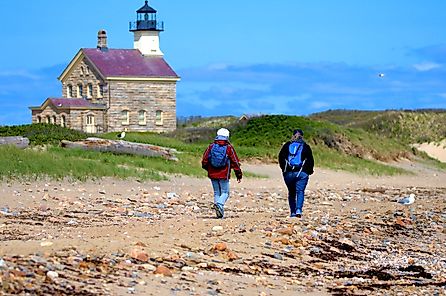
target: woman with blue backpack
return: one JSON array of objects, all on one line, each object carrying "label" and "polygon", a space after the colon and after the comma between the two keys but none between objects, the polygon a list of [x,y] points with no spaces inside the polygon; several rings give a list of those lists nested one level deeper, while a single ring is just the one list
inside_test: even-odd
[{"label": "woman with blue backpack", "polygon": [[288,198],[290,210],[290,217],[302,217],[302,211],[304,200],[304,193],[309,179],[309,175],[313,174],[314,160],[310,146],[304,142],[303,137],[304,133],[300,128],[293,131],[292,139],[283,145],[279,153],[279,164],[282,171],[284,180],[288,190]]},{"label": "woman with blue backpack", "polygon": [[242,172],[240,166],[240,162],[234,148],[229,141],[229,130],[222,128],[217,131],[217,135],[213,143],[210,144],[204,153],[202,159],[202,168],[206,170],[213,186],[214,196],[214,202],[213,207],[216,213],[217,218],[224,218],[224,206],[229,197],[229,181],[231,173],[231,169],[233,169],[238,182],[240,183],[242,178]]}]

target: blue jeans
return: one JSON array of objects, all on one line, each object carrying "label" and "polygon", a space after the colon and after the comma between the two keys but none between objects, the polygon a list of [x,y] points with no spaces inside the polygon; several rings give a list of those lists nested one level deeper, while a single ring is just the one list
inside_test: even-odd
[{"label": "blue jeans", "polygon": [[284,180],[288,189],[288,198],[291,216],[295,216],[297,214],[302,214],[302,210],[304,201],[304,192],[306,187],[308,183],[309,177],[307,173],[302,171],[300,172],[287,172],[283,173]]},{"label": "blue jeans", "polygon": [[213,185],[214,195],[214,203],[218,205],[223,209],[224,205],[229,197],[229,180],[225,179],[211,179],[212,187]]}]

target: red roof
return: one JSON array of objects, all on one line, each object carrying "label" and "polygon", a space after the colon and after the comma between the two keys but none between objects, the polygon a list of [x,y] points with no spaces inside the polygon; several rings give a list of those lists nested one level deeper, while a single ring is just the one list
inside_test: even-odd
[{"label": "red roof", "polygon": [[97,68],[103,76],[108,77],[162,77],[177,78],[178,76],[162,57],[147,57],[142,55],[138,49],[110,49],[104,50],[93,48],[84,48],[82,50],[85,55]]},{"label": "red roof", "polygon": [[70,108],[70,109],[81,108],[100,109],[105,108],[105,105],[99,104],[94,104],[89,101],[85,99],[79,98],[48,98],[48,101],[54,105],[57,108],[65,109]]}]

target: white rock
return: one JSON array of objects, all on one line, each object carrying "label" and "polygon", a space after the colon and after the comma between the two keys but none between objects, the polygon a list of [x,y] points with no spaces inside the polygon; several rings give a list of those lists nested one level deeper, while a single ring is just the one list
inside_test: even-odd
[{"label": "white rock", "polygon": [[191,271],[195,270],[194,269],[194,267],[190,266],[183,266],[181,269],[181,270],[186,272]]},{"label": "white rock", "polygon": [[47,277],[53,280],[59,276],[57,272],[53,271],[48,271],[46,275],[47,275]]},{"label": "white rock", "polygon": [[134,294],[136,291],[137,290],[133,287],[129,287],[131,288],[128,288],[128,293],[130,294]]},{"label": "white rock", "polygon": [[48,241],[44,241],[40,243],[40,246],[44,247],[48,247],[53,245],[53,242]]},{"label": "white rock", "polygon": [[156,266],[149,264],[143,264],[141,265],[145,270],[150,271],[154,271],[156,270]]},{"label": "white rock", "polygon": [[214,226],[212,229],[212,231],[223,231],[223,227],[221,226]]},{"label": "white rock", "polygon": [[167,198],[172,199],[173,198],[180,197],[174,192],[168,192],[167,194]]}]

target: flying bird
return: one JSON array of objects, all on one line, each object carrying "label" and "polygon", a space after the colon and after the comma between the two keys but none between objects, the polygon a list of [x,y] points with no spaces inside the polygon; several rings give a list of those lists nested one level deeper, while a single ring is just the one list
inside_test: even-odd
[{"label": "flying bird", "polygon": [[116,136],[119,138],[122,139],[124,139],[124,138],[126,134],[124,130],[123,132],[122,132]]},{"label": "flying bird", "polygon": [[384,73],[380,73],[379,72],[378,77],[382,78],[386,75]]},{"label": "flying bird", "polygon": [[415,201],[415,194],[411,193],[408,197],[405,197],[399,200],[398,199],[398,203],[405,205],[409,205],[414,203]]}]

